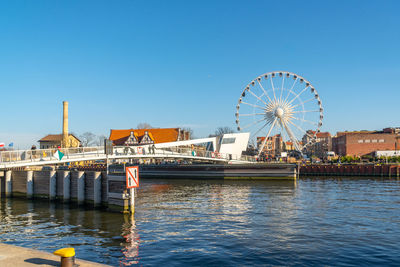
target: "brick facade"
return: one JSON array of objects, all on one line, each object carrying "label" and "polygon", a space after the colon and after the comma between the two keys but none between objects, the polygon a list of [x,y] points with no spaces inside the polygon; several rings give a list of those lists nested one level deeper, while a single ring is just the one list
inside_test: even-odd
[{"label": "brick facade", "polygon": [[332,147],[336,154],[340,156],[350,155],[353,156],[361,156],[373,153],[373,152],[383,150],[395,150],[399,149],[400,135],[395,133],[386,132],[372,132],[365,131],[361,132],[338,132],[336,137],[333,138],[332,143]]}]

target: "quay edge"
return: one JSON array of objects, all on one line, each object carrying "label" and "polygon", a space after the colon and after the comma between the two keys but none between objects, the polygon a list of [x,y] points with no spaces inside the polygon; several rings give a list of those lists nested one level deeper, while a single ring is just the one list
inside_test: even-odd
[{"label": "quay edge", "polygon": [[[29,248],[25,248],[8,244],[0,243],[0,266],[5,267],[16,267],[14,266],[22,267],[45,266],[60,266],[60,257],[47,252],[45,252]],[[79,259],[75,259],[75,263],[81,267],[106,267],[110,265],[107,265],[97,263]]]}]

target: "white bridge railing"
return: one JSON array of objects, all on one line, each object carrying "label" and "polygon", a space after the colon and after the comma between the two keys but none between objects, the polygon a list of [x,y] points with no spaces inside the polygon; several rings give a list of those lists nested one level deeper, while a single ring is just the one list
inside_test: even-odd
[{"label": "white bridge railing", "polygon": [[[0,151],[0,163],[32,162],[37,161],[49,161],[55,159],[54,154],[59,149],[35,149],[33,150],[26,150],[4,151]],[[64,155],[65,159],[69,159],[73,157],[83,157],[81,158],[90,157],[104,155],[104,147],[81,147],[77,148],[66,148],[68,149],[61,148],[60,150]]]},{"label": "white bridge railing", "polygon": [[[59,161],[53,156],[58,149],[43,149],[27,150],[5,151],[0,151],[0,168],[9,167],[13,165],[23,166],[25,162],[28,165],[38,165],[53,164],[59,162],[63,162],[93,160],[102,160],[107,157],[104,152],[104,147],[99,147],[63,148],[59,149],[64,155],[61,161]],[[158,149],[156,146],[148,145],[147,146],[117,147],[113,147],[113,155],[109,155],[108,158],[112,159],[125,158],[177,158],[182,157],[187,158],[220,161],[254,161],[253,158],[249,157],[206,151],[199,149],[173,147]]]}]

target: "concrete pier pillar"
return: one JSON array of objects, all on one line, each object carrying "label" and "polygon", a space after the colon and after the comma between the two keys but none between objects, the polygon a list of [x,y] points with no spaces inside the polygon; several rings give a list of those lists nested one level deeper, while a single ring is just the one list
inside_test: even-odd
[{"label": "concrete pier pillar", "polygon": [[54,199],[56,196],[56,171],[36,171],[33,175],[33,193],[34,197],[45,198]]},{"label": "concrete pier pillar", "polygon": [[57,173],[56,182],[57,186],[56,187],[56,191],[57,199],[61,200],[65,202],[69,201],[70,199],[70,172],[68,171],[58,171]]},{"label": "concrete pier pillar", "polygon": [[12,172],[13,171],[9,170],[5,172],[4,189],[4,195],[7,197],[11,197],[12,195]]},{"label": "concrete pier pillar", "polygon": [[71,200],[78,203],[78,204],[82,204],[85,200],[85,172],[81,171],[71,171],[70,176],[71,188],[70,197],[71,195]]},{"label": "concrete pier pillar", "polygon": [[27,191],[27,171],[13,171],[11,176],[12,186],[12,196],[15,197],[26,197]]},{"label": "concrete pier pillar", "polygon": [[101,199],[102,205],[106,206],[108,203],[108,178],[107,173],[108,172],[104,171],[102,172],[101,173]]},{"label": "concrete pier pillar", "polygon": [[57,175],[56,171],[50,171],[49,178],[49,198],[52,200],[56,198],[56,193],[57,179]]},{"label": "concrete pier pillar", "polygon": [[30,199],[33,197],[33,171],[27,171],[26,182],[26,196],[29,200]]},{"label": "concrete pier pillar", "polygon": [[95,206],[100,206],[101,204],[101,172],[91,171],[87,171],[85,177],[85,202],[88,204],[92,204]]}]

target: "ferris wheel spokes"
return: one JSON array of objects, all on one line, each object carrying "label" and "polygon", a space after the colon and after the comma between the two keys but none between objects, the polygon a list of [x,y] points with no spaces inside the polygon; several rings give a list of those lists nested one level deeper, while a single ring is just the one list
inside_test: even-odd
[{"label": "ferris wheel spokes", "polygon": [[300,111],[293,111],[293,113],[308,113],[315,112],[319,112],[322,110],[302,110]]},{"label": "ferris wheel spokes", "polygon": [[297,150],[301,152],[302,149],[301,149],[299,144],[297,140],[292,132],[290,128],[287,124],[283,122],[283,125],[291,140],[296,149]]},{"label": "ferris wheel spokes", "polygon": [[261,84],[258,78],[257,81],[262,90],[263,90],[264,94],[265,95],[266,95],[269,101],[272,102],[271,98],[269,96],[264,88]]},{"label": "ferris wheel spokes", "polygon": [[[245,130],[251,132],[251,138],[257,138],[257,135],[265,129],[269,128],[266,138],[259,147],[259,156],[265,147],[265,144],[270,137],[279,133],[283,142],[286,138],[292,141],[293,145],[293,149],[297,150],[301,153],[303,148],[312,140],[306,140],[307,144],[299,141],[305,136],[309,136],[304,129],[313,129],[313,137],[314,139],[322,124],[323,112],[321,101],[318,94],[313,86],[302,77],[290,72],[279,71],[264,74],[257,77],[248,84],[243,91],[236,108],[236,121],[238,130]],[[271,148],[267,148],[266,152],[270,154]],[[288,81],[291,76],[293,78],[293,82]],[[313,96],[310,99],[309,93]],[[303,102],[303,98],[308,99]],[[314,115],[319,112],[319,116]],[[241,124],[246,126],[241,128]],[[256,143],[252,139],[251,143]],[[271,78],[270,82],[266,81]]]},{"label": "ferris wheel spokes", "polygon": [[297,81],[297,78],[296,78],[293,83],[291,88],[290,88],[286,97],[284,101],[285,102],[286,102],[290,94],[291,93],[295,94],[292,90],[294,87]]},{"label": "ferris wheel spokes", "polygon": [[294,108],[298,106],[303,105],[315,99],[314,97],[312,98],[311,98],[302,102],[300,102],[300,103],[293,106],[291,107]]},{"label": "ferris wheel spokes", "polygon": [[266,105],[268,104],[258,96],[256,95],[249,89],[248,92],[249,92],[255,97]]},{"label": "ferris wheel spokes", "polygon": [[313,122],[309,120],[301,119],[302,118],[293,117],[293,119],[304,122],[308,123],[315,126],[318,126],[318,123]]},{"label": "ferris wheel spokes", "polygon": [[276,101],[276,97],[275,90],[273,82],[273,79],[272,79],[274,76],[274,74],[270,75],[272,76],[270,79],[273,92],[274,96],[274,100]]},{"label": "ferris wheel spokes", "polygon": [[262,127],[258,129],[258,132],[257,130],[254,134],[253,133],[251,137],[253,138],[256,137],[259,132],[266,127],[269,123],[267,123],[269,122],[265,123]]},{"label": "ferris wheel spokes", "polygon": [[278,118],[275,118],[265,138],[262,143],[261,148],[260,146],[258,155],[259,157],[264,147],[266,142],[267,142],[267,138],[268,139],[271,132]]},{"label": "ferris wheel spokes", "polygon": [[255,122],[249,123],[251,124],[245,125],[245,126],[241,128],[243,130],[251,127],[256,125],[261,122],[265,121],[265,119],[261,119],[261,120]]},{"label": "ferris wheel spokes", "polygon": [[285,82],[284,78],[285,80],[285,75],[282,75],[282,80],[281,91],[280,98],[278,99],[282,100],[282,96],[284,89],[284,80]]},{"label": "ferris wheel spokes", "polygon": [[265,113],[252,113],[250,114],[241,114],[238,116],[248,116],[261,115],[265,115]]},{"label": "ferris wheel spokes", "polygon": [[290,104],[295,100],[303,93],[306,91],[309,86],[306,86],[303,90],[292,99],[288,104]]},{"label": "ferris wheel spokes", "polygon": [[242,101],[242,105],[243,104],[251,106],[262,109],[263,110],[265,110],[265,108],[260,106],[248,103]]}]

